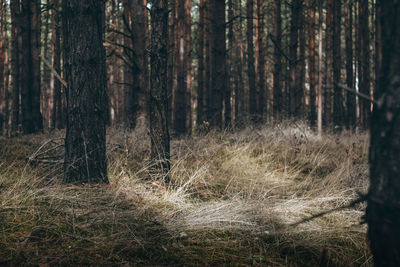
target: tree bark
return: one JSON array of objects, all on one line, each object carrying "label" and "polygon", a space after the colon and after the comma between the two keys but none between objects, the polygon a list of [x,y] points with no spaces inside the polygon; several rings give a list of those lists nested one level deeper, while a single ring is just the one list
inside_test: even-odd
[{"label": "tree bark", "polygon": [[316,103],[317,96],[316,89],[316,77],[315,72],[316,74],[315,57],[315,10],[316,0],[309,0],[308,3],[309,12],[308,25],[308,35],[309,49],[308,53],[309,77],[310,102],[310,124],[312,128],[315,128],[317,120]]},{"label": "tree bark", "polygon": [[197,98],[197,116],[196,123],[198,126],[202,124],[205,119],[204,114],[204,93],[205,87],[204,80],[205,76],[204,67],[204,45],[205,41],[204,37],[205,37],[204,33],[205,27],[205,0],[200,0],[199,13],[199,19],[198,42],[198,75]]},{"label": "tree bark", "polygon": [[211,81],[212,88],[211,111],[211,119],[210,123],[212,127],[222,128],[222,121],[223,95],[226,90],[226,44],[225,21],[225,1],[213,0],[212,3],[213,3],[211,11],[212,15],[212,54]]},{"label": "tree bark", "polygon": [[281,6],[281,0],[274,0],[274,62],[274,67],[273,80],[274,78],[273,87],[273,110],[274,118],[275,122],[279,122],[282,118],[282,103],[283,105],[282,96],[282,56],[281,52],[282,44],[282,29]]},{"label": "tree bark", "polygon": [[333,88],[334,92],[333,115],[333,122],[335,127],[335,131],[339,131],[342,130],[344,117],[343,96],[342,89],[337,85],[340,83],[341,75],[341,1],[335,0],[333,6],[333,21],[332,44],[333,72]]},{"label": "tree bark", "polygon": [[150,85],[148,105],[149,110],[151,147],[151,158],[156,164],[158,168],[157,172],[169,183],[170,157],[170,142],[167,116],[168,108],[167,83],[167,75],[168,43],[168,0],[153,0],[151,10],[151,43],[150,64],[151,68],[150,79]]},{"label": "tree bark", "polygon": [[400,117],[400,28],[396,25],[400,25],[400,1],[380,1],[381,18],[382,62],[380,69],[379,90],[374,93],[378,104],[374,106],[371,123],[370,166],[370,186],[366,216],[368,224],[368,235],[375,266],[400,266],[400,198],[399,194],[400,188]]},{"label": "tree bark", "polygon": [[15,135],[18,134],[20,118],[19,119],[20,99],[20,52],[20,43],[19,39],[21,38],[20,33],[20,10],[20,0],[15,0],[10,2],[11,24],[11,82],[12,98],[11,131],[11,135]]},{"label": "tree bark", "polygon": [[257,17],[258,25],[257,29],[258,35],[257,43],[258,49],[258,66],[257,64],[258,82],[257,91],[258,95],[257,100],[258,100],[257,107],[257,114],[259,122],[263,122],[266,110],[266,104],[265,71],[265,67],[266,63],[264,49],[264,40],[265,36],[264,31],[264,5],[262,0],[257,0]]},{"label": "tree bark", "polygon": [[327,8],[326,21],[326,61],[326,84],[324,92],[324,112],[325,126],[328,128],[332,127],[332,101],[333,79],[333,67],[334,55],[333,51],[334,51],[333,43],[334,27],[333,23],[334,15],[334,0],[327,0],[327,5],[326,10]]},{"label": "tree bark", "polygon": [[244,105],[244,92],[243,69],[242,70],[243,63],[243,45],[241,41],[242,39],[242,27],[243,23],[242,12],[242,6],[240,0],[236,0],[235,3],[236,8],[237,16],[239,16],[238,23],[237,21],[235,30],[236,36],[236,40],[238,40],[238,44],[235,47],[235,58],[236,60],[234,65],[235,67],[235,71],[236,75],[234,76],[235,80],[235,125],[239,127],[242,122],[242,119],[245,112]]},{"label": "tree bark", "polygon": [[289,87],[289,95],[290,117],[298,117],[297,102],[298,82],[297,80],[299,76],[298,75],[299,68],[298,67],[299,62],[298,59],[298,45],[299,21],[301,0],[295,0],[292,2],[291,9],[290,36],[289,59],[290,76]]},{"label": "tree bark", "polygon": [[[360,83],[359,81],[360,89],[359,87],[360,92],[364,94],[369,96],[371,95],[370,90],[370,43],[369,36],[370,38],[369,21],[369,17],[368,0],[360,0],[359,7],[359,24],[360,46],[360,68],[362,68],[361,72]],[[369,122],[371,110],[370,102],[364,99],[359,99],[360,107],[360,123],[363,128],[367,128],[369,126]]]},{"label": "tree bark", "polygon": [[[344,10],[345,22],[346,28],[345,26],[346,60],[346,85],[350,88],[355,88],[354,84],[353,61],[353,5],[352,1],[348,1],[345,6]],[[356,98],[355,94],[351,93],[352,92],[347,92],[346,99],[346,109],[347,113],[346,120],[346,125],[348,129],[353,129],[356,125]]]},{"label": "tree bark", "polygon": [[253,32],[254,24],[254,4],[253,0],[247,0],[247,52],[248,50],[247,56],[247,60],[248,66],[247,71],[249,83],[249,113],[252,120],[254,121],[257,114],[257,106],[256,91],[256,87],[254,55],[254,36]]},{"label": "tree bark", "polygon": [[319,136],[321,137],[322,135],[323,113],[323,5],[322,0],[318,0],[318,17],[319,15],[318,22],[318,75],[317,108],[317,131]]},{"label": "tree bark", "polygon": [[104,28],[103,23],[104,2],[95,0],[63,0],[63,41],[66,81],[68,85],[67,94],[67,124],[65,142],[65,155],[64,166],[65,176],[64,181],[68,183],[108,183],[106,155],[106,109],[107,105],[106,80],[106,65],[105,50],[103,46]]}]

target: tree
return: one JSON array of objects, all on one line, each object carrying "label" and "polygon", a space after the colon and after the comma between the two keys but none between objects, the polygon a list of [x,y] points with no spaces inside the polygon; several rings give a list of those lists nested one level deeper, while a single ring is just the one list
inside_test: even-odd
[{"label": "tree", "polygon": [[197,118],[196,120],[198,125],[202,124],[205,119],[204,114],[204,102],[205,80],[204,82],[205,77],[204,66],[205,34],[205,0],[200,0],[199,13],[199,19],[198,42],[198,73],[197,96]]},{"label": "tree", "polygon": [[289,66],[290,70],[289,94],[290,112],[290,116],[298,116],[298,109],[297,96],[299,88],[298,87],[298,81],[299,63],[298,56],[299,20],[301,9],[301,0],[295,0],[292,2],[291,9],[290,36]]},{"label": "tree", "polygon": [[400,95],[400,30],[398,26],[400,22],[400,1],[379,1],[380,6],[381,32],[382,48],[382,61],[379,65],[381,66],[379,73],[379,90],[374,93],[378,104],[374,106],[371,123],[370,166],[370,185],[366,217],[368,224],[368,235],[375,266],[400,266],[400,212],[400,167]]},{"label": "tree", "polygon": [[342,129],[344,117],[343,96],[342,89],[337,85],[340,83],[341,75],[341,21],[341,0],[336,0],[333,4],[333,21],[332,42],[333,48],[332,46],[333,72],[333,86],[334,92],[333,115],[333,122],[335,126],[335,129],[340,130]]},{"label": "tree", "polygon": [[151,145],[151,158],[157,165],[159,173],[165,177],[167,181],[169,181],[170,159],[170,142],[168,124],[168,119],[167,70],[168,48],[168,0],[153,0],[151,8],[151,38],[150,61],[151,70],[150,73],[150,86],[148,102]]},{"label": "tree", "polygon": [[[361,76],[359,76],[360,82],[360,92],[368,96],[371,96],[370,89],[370,42],[369,17],[368,0],[359,0],[359,23],[360,53],[360,64]],[[360,99],[359,103],[360,107],[360,122],[362,127],[367,128],[369,124],[369,120],[371,111],[371,107],[369,101],[364,99]]]},{"label": "tree", "polygon": [[11,67],[11,82],[12,98],[11,130],[11,135],[17,135],[19,123],[20,119],[19,117],[20,101],[20,40],[19,42],[20,34],[19,20],[20,12],[20,0],[16,0],[10,2],[11,24]]},{"label": "tree", "polygon": [[281,111],[283,102],[282,95],[282,77],[281,79],[282,71],[282,55],[281,51],[282,45],[282,29],[281,6],[281,0],[274,0],[274,60],[273,87],[273,113],[275,122],[279,122],[282,117]]},{"label": "tree", "polygon": [[332,101],[333,79],[333,70],[334,52],[333,54],[334,49],[333,45],[334,33],[334,27],[333,23],[334,17],[334,0],[327,0],[326,6],[327,4],[326,25],[326,65],[326,84],[324,92],[324,112],[325,126],[329,128],[332,126]]},{"label": "tree", "polygon": [[315,57],[315,10],[316,0],[309,0],[308,3],[309,14],[308,23],[308,36],[309,50],[308,54],[309,76],[310,103],[310,124],[313,129],[316,125],[317,118],[316,107],[316,100],[317,96],[316,91],[316,77],[315,72],[316,74]]},{"label": "tree", "polygon": [[212,20],[211,31],[212,41],[211,45],[212,49],[211,76],[212,97],[210,102],[211,113],[210,122],[211,126],[221,128],[222,124],[223,94],[226,92],[226,44],[225,21],[225,2],[218,0],[212,0],[211,16]]},{"label": "tree", "polygon": [[43,122],[40,107],[41,84],[40,65],[40,61],[39,57],[40,53],[40,4],[38,0],[22,0],[21,11],[22,14],[20,23],[22,39],[22,45],[21,49],[22,53],[21,70],[21,101],[22,129],[24,134],[35,133],[43,129]]},{"label": "tree", "polygon": [[263,121],[266,109],[266,104],[265,71],[265,65],[266,65],[264,49],[264,5],[262,0],[257,0],[257,21],[258,23],[257,32],[258,62],[257,69],[258,75],[257,96],[258,94],[257,114],[260,120]]},{"label": "tree", "polygon": [[103,13],[105,9],[103,1],[91,0],[63,0],[62,5],[63,13],[63,33],[64,63],[66,81],[68,85],[67,92],[67,119],[65,143],[65,157],[64,164],[65,176],[64,180],[68,183],[108,183],[106,156],[106,116],[107,111],[106,76],[106,66],[105,49],[103,45],[104,30]]},{"label": "tree", "polygon": [[[344,9],[345,23],[346,27],[345,27],[346,61],[346,85],[350,88],[354,88],[354,83],[353,60],[353,5],[352,1],[348,1],[345,5]],[[356,124],[356,97],[352,92],[348,91],[346,98],[346,125],[348,129],[352,129]]]},{"label": "tree", "polygon": [[5,76],[7,75],[5,71],[6,67],[6,63],[5,63],[7,56],[6,57],[7,51],[6,36],[5,36],[7,28],[6,26],[7,24],[6,2],[0,4],[0,135],[3,131],[3,127],[5,119],[6,121],[5,114],[5,104],[6,100],[5,98],[6,94],[5,87],[5,82],[4,84]]},{"label": "tree", "polygon": [[256,87],[255,66],[254,59],[255,61],[254,52],[254,36],[253,32],[254,24],[254,4],[253,0],[247,0],[247,49],[248,53],[247,57],[248,61],[247,60],[248,66],[247,71],[249,83],[249,113],[253,121],[254,121],[257,114],[257,108]]}]

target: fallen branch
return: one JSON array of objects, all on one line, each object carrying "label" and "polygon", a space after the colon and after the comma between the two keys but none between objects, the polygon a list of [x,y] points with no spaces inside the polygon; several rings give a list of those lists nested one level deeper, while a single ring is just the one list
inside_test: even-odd
[{"label": "fallen branch", "polygon": [[41,53],[40,57],[43,62],[50,70],[56,77],[65,88],[67,88],[67,84],[61,77],[49,62],[45,59],[43,55]]},{"label": "fallen branch", "polygon": [[373,103],[373,104],[377,104],[377,102],[373,99],[369,97],[369,96],[357,91],[354,89],[350,88],[345,85],[340,83],[336,83],[337,86],[347,91],[351,92],[360,97]]}]

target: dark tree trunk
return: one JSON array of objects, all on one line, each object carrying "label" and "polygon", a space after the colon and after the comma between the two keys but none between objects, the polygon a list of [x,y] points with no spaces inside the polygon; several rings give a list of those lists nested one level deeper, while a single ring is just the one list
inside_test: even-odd
[{"label": "dark tree trunk", "polygon": [[301,1],[299,8],[299,44],[298,73],[297,83],[296,90],[296,113],[298,117],[302,118],[305,110],[305,80],[306,65],[305,64],[305,53],[306,37],[305,26],[304,1]]},{"label": "dark tree trunk", "polygon": [[333,68],[333,84],[334,92],[333,115],[333,122],[335,127],[335,131],[340,131],[345,123],[343,123],[344,117],[343,96],[342,89],[337,85],[340,83],[341,75],[341,0],[335,0],[333,6],[333,31],[332,38]]},{"label": "dark tree trunk", "polygon": [[168,100],[168,112],[167,116],[169,124],[169,127],[172,127],[173,117],[173,90],[175,86],[175,55],[176,51],[175,46],[175,35],[176,9],[175,5],[176,5],[175,1],[170,1],[169,6],[171,11],[169,17],[169,36],[168,34],[169,41],[168,66],[168,82],[167,86],[168,86],[167,92]]},{"label": "dark tree trunk", "polygon": [[282,55],[281,51],[282,45],[282,29],[281,6],[281,0],[274,0],[274,61],[275,59],[274,66],[274,70],[273,77],[274,75],[273,90],[273,113],[275,122],[279,122],[282,118],[282,106],[283,102],[282,95]]},{"label": "dark tree trunk", "polygon": [[6,41],[4,37],[4,35],[7,29],[6,24],[7,26],[6,5],[8,3],[4,2],[6,3],[0,3],[0,135],[2,134],[3,130],[3,126],[5,119],[5,86],[4,82],[6,73],[5,72],[5,60],[7,52],[5,42],[6,44]]},{"label": "dark tree trunk", "polygon": [[146,30],[147,26],[144,0],[131,0],[127,6],[130,10],[132,18],[131,25],[124,25],[127,27],[131,26],[131,29],[126,29],[127,32],[131,32],[131,38],[130,43],[126,44],[125,53],[131,60],[131,67],[127,74],[125,73],[126,84],[125,95],[125,111],[127,126],[133,130],[136,126],[137,118],[141,107],[140,102],[141,96],[145,95],[147,91],[147,68],[148,64],[146,49],[146,39],[147,41]]},{"label": "dark tree trunk", "polygon": [[[364,95],[370,96],[370,47],[370,42],[369,17],[368,0],[360,0],[359,7],[359,23],[360,47],[360,66],[361,70],[360,85],[360,92],[366,94]],[[363,99],[359,99],[360,107],[360,123],[363,128],[368,128],[371,110],[370,101]]]},{"label": "dark tree trunk", "polygon": [[65,143],[65,159],[64,163],[65,177],[65,183],[108,183],[106,156],[106,112],[107,103],[106,82],[106,65],[105,50],[103,46],[104,28],[103,23],[104,2],[95,0],[63,0],[63,41],[66,81],[68,85],[67,94],[67,125]]},{"label": "dark tree trunk", "polygon": [[20,120],[19,116],[20,102],[19,97],[20,99],[20,43],[19,39],[21,38],[20,34],[19,19],[21,10],[20,9],[20,0],[15,0],[10,2],[11,24],[11,79],[12,101],[11,128],[11,135],[15,135],[18,133],[18,129]]},{"label": "dark tree trunk", "polygon": [[[0,96],[4,101],[0,103],[1,107],[0,111],[3,115],[3,122],[1,128],[2,128],[2,132],[8,134],[9,130],[9,114],[10,116],[9,107],[9,78],[10,74],[9,65],[9,56],[8,49],[9,45],[8,36],[8,30],[7,23],[3,23],[1,29],[0,37],[1,35],[3,42],[0,48],[3,52],[4,58],[4,64],[3,71],[0,75],[5,74],[1,80],[0,78],[0,87],[2,87],[3,92]],[[7,3],[4,2],[2,12],[3,22],[7,21]]]},{"label": "dark tree trunk", "polygon": [[204,33],[205,27],[205,0],[200,0],[199,13],[199,19],[198,42],[198,77],[197,100],[197,117],[196,122],[198,126],[202,124],[205,119],[204,114],[204,93],[205,87],[204,80],[205,76],[204,67],[204,45],[205,41],[204,37],[205,37]]},{"label": "dark tree trunk", "polygon": [[333,23],[334,15],[334,4],[335,0],[327,0],[327,6],[326,23],[327,27],[326,34],[326,84],[324,92],[324,114],[325,124],[328,129],[332,126],[332,101],[333,79],[333,70],[334,52],[333,54],[334,49],[333,44],[334,27]]},{"label": "dark tree trunk", "polygon": [[167,117],[168,107],[167,84],[167,77],[168,41],[168,0],[153,0],[151,10],[151,43],[150,64],[151,68],[150,77],[150,86],[148,103],[150,124],[151,152],[151,158],[157,165],[159,173],[169,182],[170,158],[170,143]]},{"label": "dark tree trunk", "polygon": [[226,44],[225,21],[225,2],[218,0],[212,0],[212,7],[211,11],[212,15],[212,56],[211,73],[212,81],[211,118],[211,126],[221,128],[222,126],[222,107],[223,95],[226,90]]},{"label": "dark tree trunk", "polygon": [[186,107],[186,133],[191,133],[192,127],[192,100],[191,102],[192,94],[191,82],[192,80],[192,74],[191,45],[191,0],[185,0],[185,13],[184,28],[185,36],[184,40],[185,46],[185,81],[186,95],[185,99]]},{"label": "dark tree trunk", "polygon": [[254,4],[253,0],[247,0],[247,53],[248,51],[247,58],[248,67],[247,71],[249,83],[249,113],[253,121],[255,121],[255,117],[257,114],[257,106],[256,91],[256,87],[254,55],[254,36],[253,32],[254,24]]},{"label": "dark tree trunk", "polygon": [[234,48],[233,50],[234,44],[234,21],[233,23],[234,13],[233,0],[228,0],[228,21],[230,22],[228,26],[228,46],[227,69],[227,82],[226,91],[224,95],[224,102],[225,108],[224,117],[225,127],[229,127],[232,123],[232,112],[231,97],[232,93],[235,89],[235,85],[233,82],[233,77],[234,73],[233,68],[234,68],[233,63],[234,59],[233,58]]},{"label": "dark tree trunk", "polygon": [[257,111],[258,119],[261,123],[264,119],[264,117],[266,110],[266,99],[265,94],[266,96],[265,79],[265,65],[266,65],[264,49],[264,5],[262,0],[257,0],[257,17],[258,25],[257,29],[258,35],[257,43],[258,49],[258,63],[257,67],[258,77],[258,85],[257,91],[258,95],[257,100],[258,98]]},{"label": "dark tree trunk", "polygon": [[[354,88],[353,59],[353,5],[352,1],[348,1],[350,2],[345,5],[345,22],[346,28],[345,26],[346,60],[346,85],[350,88]],[[351,92],[347,92],[346,99],[346,112],[347,110],[346,119],[346,125],[348,129],[353,129],[356,124],[356,99],[355,95]]]},{"label": "dark tree trunk", "polygon": [[236,26],[235,31],[236,35],[236,39],[238,43],[235,47],[235,58],[236,60],[234,64],[235,68],[235,77],[234,75],[235,83],[235,123],[238,127],[241,122],[245,111],[244,108],[244,91],[243,70],[242,68],[243,64],[243,60],[242,27],[243,23],[242,12],[242,6],[240,0],[236,0],[235,3],[236,8],[237,16],[239,16]]},{"label": "dark tree trunk", "polygon": [[289,59],[290,76],[289,87],[289,96],[290,116],[294,117],[298,117],[297,102],[297,95],[299,88],[297,88],[298,84],[297,80],[299,76],[298,75],[299,70],[298,65],[299,65],[298,56],[298,45],[299,21],[301,1],[299,0],[295,0],[292,2],[291,9],[290,36]]},{"label": "dark tree trunk", "polygon": [[205,36],[206,34],[205,41],[205,96],[205,102],[206,118],[209,123],[211,121],[212,113],[211,103],[212,99],[211,74],[211,58],[212,54],[211,33],[211,4],[212,4],[211,0],[205,0]]},{"label": "dark tree trunk", "polygon": [[175,133],[180,134],[185,134],[187,129],[186,124],[187,108],[186,101],[187,87],[186,78],[185,73],[186,75],[186,55],[187,55],[185,42],[186,44],[185,18],[186,14],[185,10],[185,6],[186,0],[184,1],[176,1],[176,9],[177,17],[175,35],[176,33],[176,56],[175,63],[177,80],[176,87],[174,90],[174,129]]},{"label": "dark tree trunk", "polygon": [[375,266],[400,266],[400,183],[400,115],[400,27],[400,1],[380,1],[381,23],[382,59],[379,80],[379,90],[374,93],[378,104],[374,106],[371,123],[370,170],[370,186],[366,216],[368,224],[368,235]]},{"label": "dark tree trunk", "polygon": [[40,6],[38,1],[24,0],[22,2],[21,32],[22,36],[22,44],[21,81],[21,100],[22,130],[24,134],[35,133],[43,129],[43,123],[40,111],[40,62],[39,58],[40,50],[40,35],[39,22]]},{"label": "dark tree trunk", "polygon": [[318,0],[318,17],[319,15],[318,22],[318,80],[317,103],[317,127],[318,135],[321,136],[322,134],[323,111],[323,5],[322,0]]},{"label": "dark tree trunk", "polygon": [[315,57],[315,8],[316,0],[309,0],[308,4],[309,4],[308,32],[309,50],[308,54],[309,76],[310,103],[310,123],[311,127],[315,128],[317,119],[316,104],[317,95],[316,90],[316,77],[315,72],[316,74]]},{"label": "dark tree trunk", "polygon": [[[50,129],[58,128],[56,129],[62,129],[63,127],[62,103],[61,98],[61,84],[59,80],[55,77],[54,73],[51,73],[50,81],[50,85],[52,100],[50,119]],[[52,26],[52,41],[51,45],[52,57],[52,64],[54,69],[57,73],[61,74],[60,58],[60,25],[59,4],[59,0],[52,0],[52,5],[53,7],[51,16]]]}]

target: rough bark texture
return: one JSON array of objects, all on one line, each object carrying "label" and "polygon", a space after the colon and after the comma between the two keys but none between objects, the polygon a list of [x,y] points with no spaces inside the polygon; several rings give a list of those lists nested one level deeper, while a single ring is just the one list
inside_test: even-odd
[{"label": "rough bark texture", "polygon": [[316,100],[317,96],[316,91],[316,77],[315,54],[315,10],[316,0],[309,0],[308,3],[309,12],[308,25],[308,41],[309,45],[308,50],[309,81],[310,99],[310,114],[309,118],[311,127],[315,128],[317,119],[316,104]]},{"label": "rough bark texture", "polygon": [[151,152],[151,158],[156,164],[159,173],[169,182],[170,158],[170,142],[167,116],[168,108],[167,83],[167,69],[168,47],[168,0],[153,0],[151,10],[151,43],[150,64],[151,68],[150,77],[150,86],[148,103],[150,124]]},{"label": "rough bark texture", "polygon": [[[354,84],[353,61],[353,5],[351,0],[344,7],[345,25],[346,25],[345,29],[346,57],[346,85],[350,88],[355,88]],[[351,92],[347,92],[346,101],[346,125],[348,129],[353,129],[354,126],[355,128],[357,116],[356,111],[356,96]]]},{"label": "rough bark texture", "polygon": [[[50,79],[50,87],[51,91],[52,103],[50,118],[50,129],[54,129],[55,127],[58,129],[62,129],[64,125],[62,110],[61,91],[61,84],[59,80],[55,76],[52,71]],[[57,73],[61,74],[60,54],[60,23],[59,4],[59,0],[52,0],[52,5],[53,7],[51,16],[52,26],[52,41],[51,45],[52,57],[52,64],[54,69]]]},{"label": "rough bark texture", "polygon": [[400,87],[400,27],[400,1],[381,1],[382,50],[382,63],[380,71],[379,88],[375,95],[377,103],[374,107],[371,123],[370,170],[370,188],[368,198],[368,204],[366,216],[368,224],[368,235],[374,260],[375,266],[400,266],[400,183]]},{"label": "rough bark texture", "polygon": [[274,121],[279,122],[283,115],[281,114],[283,101],[282,96],[282,77],[281,79],[282,71],[282,56],[281,52],[282,42],[282,29],[281,6],[281,0],[274,0],[274,62],[274,71],[273,75],[274,79],[273,86],[273,109]]},{"label": "rough bark texture", "polygon": [[325,126],[328,128],[332,126],[332,101],[333,79],[333,67],[334,55],[333,50],[334,50],[333,46],[334,24],[333,26],[334,10],[334,0],[327,0],[327,8],[326,6],[327,11],[326,18],[326,56],[326,84],[324,92],[324,112]]},{"label": "rough bark texture", "polygon": [[319,15],[318,22],[318,80],[317,103],[317,127],[318,135],[320,136],[322,135],[323,109],[323,54],[323,7],[322,0],[318,0],[318,17]]},{"label": "rough bark texture", "polygon": [[211,126],[221,128],[222,126],[222,107],[223,95],[226,89],[226,44],[225,21],[225,5],[224,1],[217,0],[213,0],[211,12],[212,12],[212,47],[211,82],[212,87],[211,110],[211,116],[210,120]]},{"label": "rough bark texture", "polygon": [[[360,0],[359,7],[359,21],[360,47],[360,64],[361,71],[360,84],[360,92],[368,96],[371,96],[370,89],[370,38],[369,21],[369,17],[368,0]],[[369,101],[364,99],[359,99],[360,107],[360,123],[363,128],[367,128],[369,124],[370,115],[371,111],[371,106]]]},{"label": "rough bark texture", "polygon": [[299,72],[298,63],[299,65],[298,56],[298,42],[299,24],[300,8],[301,4],[300,0],[295,0],[292,2],[291,9],[290,36],[289,61],[290,75],[289,90],[290,116],[294,117],[299,115],[297,108],[297,93],[299,89],[297,88],[298,84],[297,80],[298,78],[298,70]]},{"label": "rough bark texture", "polygon": [[65,176],[65,182],[72,183],[108,183],[106,156],[106,115],[107,111],[106,76],[106,67],[105,50],[103,46],[104,26],[103,21],[104,2],[95,0],[63,0],[63,40],[66,81],[68,85],[67,94],[67,125],[65,143],[65,160],[64,164]]},{"label": "rough bark texture", "polygon": [[334,92],[333,115],[333,122],[335,127],[335,131],[339,131],[342,129],[344,118],[343,96],[342,89],[337,85],[340,83],[341,75],[341,1],[335,0],[333,8],[333,33],[332,38],[333,68],[333,88]]},{"label": "rough bark texture", "polygon": [[7,21],[6,10],[6,2],[4,3],[0,3],[0,135],[2,134],[3,130],[3,126],[5,119],[5,112],[4,108],[5,104],[5,96],[4,84],[5,72],[5,56],[7,52],[5,45],[4,33],[5,33],[6,28],[5,26]]},{"label": "rough bark texture", "polygon": [[232,112],[231,97],[233,91],[234,93],[235,89],[235,83],[233,83],[234,68],[233,64],[234,60],[233,56],[234,52],[234,48],[233,50],[235,40],[234,31],[234,23],[233,21],[234,17],[234,13],[233,0],[228,0],[228,19],[229,23],[228,28],[228,45],[227,68],[227,78],[228,86],[226,86],[226,91],[224,95],[224,103],[225,107],[224,118],[225,127],[229,127],[232,123]]},{"label": "rough bark texture", "polygon": [[257,29],[258,35],[257,43],[258,49],[258,60],[257,71],[258,75],[257,98],[258,102],[257,105],[257,109],[258,121],[263,122],[267,104],[266,102],[265,73],[265,65],[266,65],[264,49],[264,37],[265,39],[264,30],[264,5],[262,0],[257,0],[257,17],[258,25]]},{"label": "rough bark texture", "polygon": [[248,52],[247,56],[247,60],[248,66],[247,70],[249,85],[249,113],[253,121],[254,121],[257,114],[257,110],[256,87],[255,67],[254,46],[254,38],[253,34],[254,26],[254,4],[253,0],[247,0],[247,52]]},{"label": "rough bark texture", "polygon": [[186,17],[185,8],[185,1],[176,1],[176,11],[177,17],[175,35],[176,33],[176,57],[175,62],[177,81],[176,86],[174,89],[174,129],[175,133],[180,134],[184,134],[186,131],[186,118],[187,114],[186,97],[187,92],[186,73],[186,58],[185,58],[187,54],[186,49],[186,42],[185,38],[187,37],[185,31],[185,15]]},{"label": "rough bark texture", "polygon": [[12,100],[11,129],[11,135],[16,135],[18,132],[19,122],[20,120],[19,115],[20,101],[19,102],[20,91],[20,40],[19,42],[20,36],[19,18],[20,14],[20,0],[16,0],[10,2],[11,24],[11,79]]},{"label": "rough bark texture", "polygon": [[38,1],[23,0],[21,5],[22,11],[21,21],[22,47],[21,78],[21,114],[22,130],[24,134],[35,133],[43,129],[43,123],[40,108],[40,82],[41,78],[40,73],[40,62],[39,58],[40,50],[40,33],[39,22],[40,6]]},{"label": "rough bark texture", "polygon": [[240,0],[235,0],[236,12],[236,16],[239,16],[235,29],[236,38],[239,44],[235,46],[235,58],[236,60],[234,65],[235,67],[235,74],[234,78],[235,88],[235,125],[240,126],[241,121],[244,114],[244,93],[243,70],[242,68],[243,64],[243,56],[242,33],[242,26],[243,22],[242,15],[242,8]]},{"label": "rough bark texture", "polygon": [[204,93],[205,87],[204,80],[205,76],[204,67],[204,45],[205,41],[204,37],[205,37],[204,33],[205,27],[205,0],[200,0],[199,13],[199,19],[198,42],[198,69],[197,104],[197,117],[196,121],[198,126],[202,124],[205,119],[204,114]]}]

